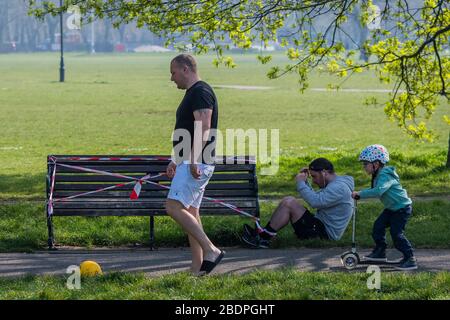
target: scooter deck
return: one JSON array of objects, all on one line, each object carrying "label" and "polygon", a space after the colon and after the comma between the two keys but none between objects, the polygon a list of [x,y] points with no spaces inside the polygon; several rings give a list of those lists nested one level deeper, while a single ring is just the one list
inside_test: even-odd
[{"label": "scooter deck", "polygon": [[377,261],[361,259],[358,263],[358,264],[371,265],[398,265],[401,263],[401,259],[397,260],[378,261]]}]

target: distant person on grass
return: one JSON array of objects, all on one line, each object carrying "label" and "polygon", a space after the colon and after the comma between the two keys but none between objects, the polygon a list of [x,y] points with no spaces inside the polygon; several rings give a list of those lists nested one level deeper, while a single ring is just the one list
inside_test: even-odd
[{"label": "distant person on grass", "polygon": [[400,270],[412,270],[417,269],[417,265],[412,246],[404,234],[405,227],[412,213],[412,201],[407,195],[406,190],[401,186],[399,177],[393,166],[385,166],[389,159],[389,154],[387,149],[381,145],[370,145],[361,152],[358,160],[362,162],[365,172],[372,175],[371,188],[357,192],[353,192],[352,197],[356,199],[375,198],[379,198],[384,205],[384,209],[373,225],[373,229],[372,236],[375,242],[375,248],[365,259],[372,261],[387,261],[386,252],[386,228],[390,226],[390,232],[395,248],[403,253],[403,259],[396,268]]},{"label": "distant person on grass", "polygon": [[[217,129],[218,117],[218,105],[216,97],[211,87],[205,82],[200,79],[197,69],[197,63],[192,55],[180,54],[173,59],[170,64],[171,80],[175,82],[178,89],[186,90],[184,97],[177,109],[173,143],[174,156],[168,166],[166,172],[169,178],[173,178],[166,203],[167,213],[187,232],[192,254],[191,271],[198,276],[210,273],[223,258],[224,253],[213,244],[204,232],[200,218],[199,211],[205,188],[214,172],[215,146],[210,134],[210,129]],[[200,138],[194,133],[196,126],[201,132]]]},{"label": "distant person on grass", "polygon": [[[253,247],[260,248],[268,248],[270,244],[271,239],[276,236],[277,232],[290,222],[298,238],[302,240],[315,238],[337,240],[341,238],[351,218],[354,203],[351,196],[354,189],[354,181],[352,177],[348,176],[340,176],[335,173],[332,163],[328,160],[324,158],[317,158],[310,163],[308,167],[302,168],[300,172],[296,177],[297,189],[300,195],[309,205],[317,210],[316,214],[313,214],[294,197],[284,197],[263,230],[257,230],[248,225],[244,225],[243,241]],[[321,189],[317,192],[313,190],[308,182],[308,177],[312,177],[312,182]]]}]

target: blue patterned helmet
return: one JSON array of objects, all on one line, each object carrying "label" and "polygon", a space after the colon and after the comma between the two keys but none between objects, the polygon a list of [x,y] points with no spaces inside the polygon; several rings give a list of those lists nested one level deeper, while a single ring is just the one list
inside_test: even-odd
[{"label": "blue patterned helmet", "polygon": [[388,151],[385,147],[381,145],[375,144],[376,145],[371,145],[365,148],[361,153],[359,157],[359,161],[364,161],[373,162],[379,160],[382,164],[386,164],[389,160],[389,155]]}]

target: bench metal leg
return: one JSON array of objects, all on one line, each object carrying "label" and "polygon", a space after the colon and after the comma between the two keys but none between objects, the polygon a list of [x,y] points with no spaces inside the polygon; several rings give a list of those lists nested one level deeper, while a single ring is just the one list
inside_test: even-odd
[{"label": "bench metal leg", "polygon": [[54,248],[55,243],[54,236],[53,228],[52,217],[49,215],[47,215],[47,219],[48,235],[48,249],[51,250],[56,250],[55,246]]},{"label": "bench metal leg", "polygon": [[154,245],[154,216],[150,216],[150,250],[153,251]]}]

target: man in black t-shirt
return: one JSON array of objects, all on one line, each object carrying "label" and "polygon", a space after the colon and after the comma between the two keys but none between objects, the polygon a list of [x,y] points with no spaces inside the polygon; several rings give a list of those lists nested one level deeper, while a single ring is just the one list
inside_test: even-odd
[{"label": "man in black t-shirt", "polygon": [[[217,129],[218,115],[218,108],[217,99],[211,87],[205,81],[199,80],[186,90],[185,95],[176,112],[176,121],[174,130],[173,144],[175,156],[175,162],[178,164],[184,161],[195,164],[200,163],[214,165],[215,151],[215,136],[210,131]],[[204,135],[208,134],[208,138],[203,140],[200,134]],[[194,139],[197,144],[197,150],[194,149]]]},{"label": "man in black t-shirt", "polygon": [[205,82],[201,80],[198,74],[196,61],[191,55],[181,54],[174,58],[170,63],[171,80],[175,82],[178,88],[186,91],[185,95],[176,112],[176,122],[173,137],[173,157],[167,168],[167,174],[172,181],[166,204],[167,213],[187,232],[192,253],[192,261],[191,270],[194,274],[203,275],[211,272],[224,256],[224,251],[220,250],[209,240],[202,227],[199,211],[205,188],[214,171],[215,142],[213,129],[217,129],[218,115],[218,106],[216,97],[211,87]]}]

